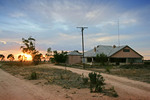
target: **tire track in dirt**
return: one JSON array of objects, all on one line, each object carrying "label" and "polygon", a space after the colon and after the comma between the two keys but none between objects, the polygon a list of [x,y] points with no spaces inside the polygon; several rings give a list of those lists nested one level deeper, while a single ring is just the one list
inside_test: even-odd
[{"label": "tire track in dirt", "polygon": [[[146,83],[133,80],[128,79],[128,78],[116,76],[114,75],[110,75],[103,73],[100,74],[104,77],[106,83],[111,85],[115,87],[115,89],[119,95],[120,96],[125,99],[129,98],[134,99],[146,100],[150,100],[150,84]],[[83,74],[88,77],[88,74],[91,72],[93,72],[88,70],[78,69],[74,68],[66,67],[66,69],[72,71],[72,72],[80,74],[80,75]],[[48,65],[55,68],[64,69],[65,69],[65,67],[53,65]]]},{"label": "tire track in dirt", "polygon": [[37,87],[37,86],[30,83],[24,80],[21,80],[13,76],[8,73],[7,73],[0,69],[0,100],[65,100],[67,99],[58,96],[53,93],[49,93],[46,91],[45,91],[41,88]]}]

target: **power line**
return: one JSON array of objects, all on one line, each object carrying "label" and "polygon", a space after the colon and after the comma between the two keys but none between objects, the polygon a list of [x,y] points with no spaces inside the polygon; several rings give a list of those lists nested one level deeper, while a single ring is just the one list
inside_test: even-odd
[{"label": "power line", "polygon": [[82,60],[83,66],[83,70],[85,68],[85,64],[84,51],[84,38],[83,33],[84,29],[87,29],[89,27],[78,27],[76,28],[80,28],[82,33],[82,46],[83,58],[83,62]]}]

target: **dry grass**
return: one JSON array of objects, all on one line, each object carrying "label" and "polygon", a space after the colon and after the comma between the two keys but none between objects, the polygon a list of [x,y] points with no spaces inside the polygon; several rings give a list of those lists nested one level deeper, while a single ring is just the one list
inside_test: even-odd
[{"label": "dry grass", "polygon": [[10,62],[6,63],[3,63],[1,67],[1,69],[2,69],[15,76],[23,77],[25,79],[32,79],[30,78],[32,73],[35,72],[36,72],[39,80],[43,79],[48,81],[44,83],[47,84],[54,84],[59,85],[65,88],[86,88],[89,86],[84,84],[83,85],[83,81],[81,76],[75,73],[71,73],[73,72],[67,70],[57,69],[49,67],[48,67],[45,65],[39,65],[35,66],[30,62],[25,62],[21,64],[20,62]]},{"label": "dry grass", "polygon": [[112,66],[113,67],[109,66],[108,68],[108,66],[101,68],[88,68],[88,70],[92,70],[93,71],[106,73],[110,74],[115,75],[126,77],[130,79],[131,79],[144,82],[150,83],[150,65],[125,65],[127,66],[122,66],[118,67]]},{"label": "dry grass", "polygon": [[[142,64],[138,65],[125,65],[118,67],[120,66],[113,66],[111,65],[107,66],[109,65],[105,66],[92,66],[86,65],[86,69],[84,70],[89,70],[98,72],[110,74],[115,75],[126,77],[130,79],[131,79],[144,82],[150,83],[150,65],[146,64]],[[82,67],[81,66],[73,65],[72,66],[68,66],[66,67],[70,67],[82,69]]]},{"label": "dry grass", "polygon": [[112,69],[110,74],[119,75],[119,76],[128,77],[130,79],[141,81],[145,82],[150,83],[150,69],[116,69],[118,70],[113,69],[113,71]]}]

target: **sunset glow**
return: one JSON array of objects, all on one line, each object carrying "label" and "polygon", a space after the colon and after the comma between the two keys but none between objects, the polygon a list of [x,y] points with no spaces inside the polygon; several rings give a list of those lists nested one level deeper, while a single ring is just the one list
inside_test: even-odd
[{"label": "sunset glow", "polygon": [[36,39],[36,48],[38,51],[42,51],[46,52],[47,48],[51,47],[53,51],[54,50],[60,50],[69,51],[78,50],[78,51],[82,50],[81,45],[81,30],[76,28],[77,27],[85,26],[89,28],[84,30],[85,48],[85,52],[91,49],[97,45],[112,45],[110,46],[117,45],[115,46],[124,45],[128,45],[130,46],[143,56],[145,60],[150,60],[150,45],[149,47],[150,39],[150,33],[149,35],[150,30],[149,25],[150,27],[150,0],[39,0],[0,0],[0,54],[5,55],[5,60],[7,60],[7,54],[14,54],[16,61],[18,58],[17,54],[21,54],[19,47],[23,45],[22,38],[27,38],[31,36]]},{"label": "sunset glow", "polygon": [[31,61],[32,60],[32,56],[29,54],[22,53],[21,55],[25,57],[23,58],[28,61]]}]

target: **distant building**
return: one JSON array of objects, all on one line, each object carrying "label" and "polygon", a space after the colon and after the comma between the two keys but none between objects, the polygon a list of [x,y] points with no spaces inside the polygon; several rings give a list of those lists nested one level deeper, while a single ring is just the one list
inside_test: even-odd
[{"label": "distant building", "polygon": [[82,63],[82,54],[76,50],[72,51],[67,53],[68,57],[68,59],[67,63],[70,64],[78,64]]},{"label": "distant building", "polygon": [[86,63],[90,63],[95,62],[96,55],[99,54],[103,53],[108,56],[108,59],[109,63],[120,65],[118,64],[123,64],[138,63],[142,63],[143,57],[142,55],[141,55],[130,47],[126,45],[127,46],[117,46],[113,45],[115,46],[98,45],[98,46],[93,48],[93,49],[86,52],[85,52],[84,56],[85,54],[85,61]]}]

